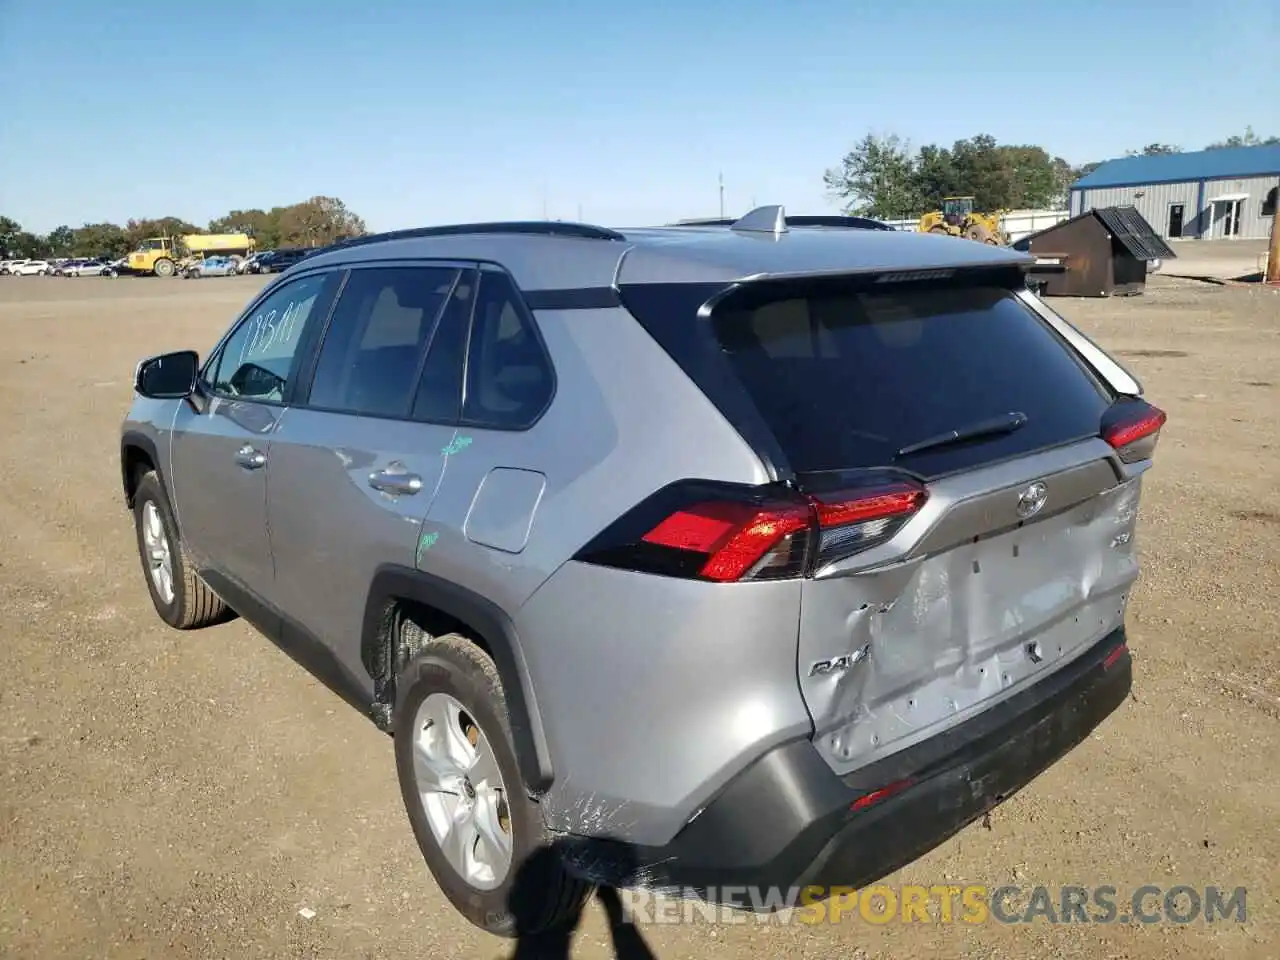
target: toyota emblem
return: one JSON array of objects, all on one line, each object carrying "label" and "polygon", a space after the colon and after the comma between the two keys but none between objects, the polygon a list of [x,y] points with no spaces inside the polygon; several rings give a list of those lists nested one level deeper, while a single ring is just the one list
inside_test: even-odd
[{"label": "toyota emblem", "polygon": [[1023,519],[1031,518],[1042,509],[1047,499],[1048,493],[1047,486],[1042,482],[1034,482],[1020,493],[1016,506],[1017,515]]}]

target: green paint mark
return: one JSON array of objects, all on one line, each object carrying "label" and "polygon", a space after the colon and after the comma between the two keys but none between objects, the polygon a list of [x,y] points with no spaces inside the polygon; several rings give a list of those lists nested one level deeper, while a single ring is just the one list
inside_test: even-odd
[{"label": "green paint mark", "polygon": [[468,446],[473,442],[472,438],[468,436],[462,436],[456,438],[448,445],[441,449],[442,454],[446,456],[457,453]]},{"label": "green paint mark", "polygon": [[436,532],[431,532],[420,537],[417,548],[415,562],[420,564],[423,554],[433,546],[437,541],[440,535]]}]

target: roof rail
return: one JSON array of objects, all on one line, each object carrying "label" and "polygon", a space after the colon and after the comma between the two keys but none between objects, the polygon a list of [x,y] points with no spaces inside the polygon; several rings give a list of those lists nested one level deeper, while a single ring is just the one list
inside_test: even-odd
[{"label": "roof rail", "polygon": [[443,225],[411,228],[372,234],[342,240],[322,249],[329,251],[385,241],[442,236],[452,236],[474,234],[510,234],[540,236],[556,236],[583,239],[614,240],[626,240],[623,235],[613,230],[593,225],[555,221],[501,221],[478,223]]},{"label": "roof rail", "polygon": [[[839,215],[804,215],[792,216],[784,214],[786,227],[828,227],[852,229],[895,230],[889,224],[867,217]],[[683,219],[676,222],[675,226],[727,226],[732,227],[743,222],[745,217],[737,221],[725,218]],[[757,212],[753,211],[746,216],[751,216]],[[774,232],[771,228],[764,232]]]}]

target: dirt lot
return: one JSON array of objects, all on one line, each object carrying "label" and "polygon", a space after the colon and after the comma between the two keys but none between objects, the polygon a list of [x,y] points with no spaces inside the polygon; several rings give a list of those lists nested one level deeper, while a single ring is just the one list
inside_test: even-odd
[{"label": "dirt lot", "polygon": [[[487,938],[458,918],[431,881],[411,839],[397,790],[390,741],[241,622],[186,635],[165,628],[151,610],[120,495],[116,436],[138,357],[180,346],[206,349],[259,281],[2,279],[0,283],[0,408],[4,440],[0,512],[0,953],[12,957],[508,957],[512,945]],[[1280,550],[1280,292],[1219,287],[1156,277],[1146,296],[1128,301],[1054,301],[1057,308],[1129,363],[1171,418],[1147,486],[1140,534],[1146,572],[1130,612],[1136,693],[1094,737],[991,816],[890,879],[897,884],[1113,885],[1123,898],[1142,884],[1247,887],[1248,920],[1140,925],[869,924],[855,917],[833,926],[644,926],[641,933],[657,958],[822,957],[1264,958],[1280,956]],[[573,944],[573,957],[613,957],[603,913],[593,905]]]}]

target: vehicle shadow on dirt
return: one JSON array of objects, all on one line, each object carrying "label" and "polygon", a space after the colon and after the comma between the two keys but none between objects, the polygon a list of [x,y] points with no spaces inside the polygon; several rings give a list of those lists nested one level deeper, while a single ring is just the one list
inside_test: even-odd
[{"label": "vehicle shadow on dirt", "polygon": [[[545,858],[563,856],[562,851],[545,847],[529,858],[513,886],[510,901],[517,923],[516,947],[509,960],[570,960],[572,939],[581,921],[583,910],[579,911],[572,923],[556,931],[538,933],[526,932],[531,924],[518,905],[538,901],[538,896],[524,896],[548,874],[539,865],[545,865]],[[595,892],[595,897],[602,905],[606,914],[616,960],[657,960],[657,956],[645,941],[637,927],[626,914],[618,889],[600,885]]]}]

